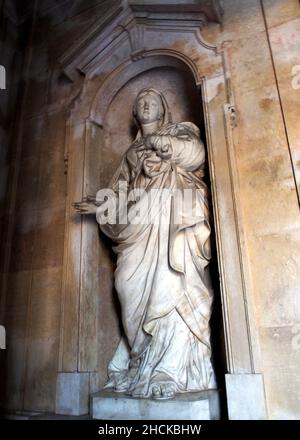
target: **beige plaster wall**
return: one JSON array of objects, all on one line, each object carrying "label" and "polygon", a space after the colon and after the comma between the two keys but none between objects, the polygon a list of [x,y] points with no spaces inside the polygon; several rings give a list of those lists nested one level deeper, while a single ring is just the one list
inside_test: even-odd
[{"label": "beige plaster wall", "polygon": [[300,419],[300,378],[299,374],[300,356],[299,334],[300,330],[300,230],[299,203],[296,182],[299,186],[300,120],[300,89],[295,90],[292,86],[292,67],[300,64],[300,9],[298,0],[229,0],[224,3],[224,27],[218,31],[213,25],[203,32],[208,41],[228,42],[230,72],[238,119],[237,126],[234,130],[234,142],[239,174],[240,196],[243,213],[243,225],[251,275],[252,291],[254,297],[262,361],[261,368],[264,375],[268,411],[270,419]]}]

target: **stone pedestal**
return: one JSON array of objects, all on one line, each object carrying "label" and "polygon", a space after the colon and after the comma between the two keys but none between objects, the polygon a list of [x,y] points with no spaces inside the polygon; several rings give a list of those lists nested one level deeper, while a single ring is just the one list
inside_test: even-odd
[{"label": "stone pedestal", "polygon": [[226,384],[226,388],[228,412],[228,416],[230,420],[263,420],[267,419],[267,415],[264,389],[263,376],[260,374],[225,374]]},{"label": "stone pedestal", "polygon": [[102,391],[92,396],[91,403],[92,419],[115,420],[218,420],[220,416],[219,392],[216,390],[212,390],[196,393],[188,393],[176,395],[176,399],[162,400],[134,398],[122,393],[115,393],[106,391]]},{"label": "stone pedestal", "polygon": [[89,410],[88,402],[89,386],[89,373],[77,373],[60,373],[58,374],[56,390],[56,414],[69,415],[79,415],[88,414]]}]

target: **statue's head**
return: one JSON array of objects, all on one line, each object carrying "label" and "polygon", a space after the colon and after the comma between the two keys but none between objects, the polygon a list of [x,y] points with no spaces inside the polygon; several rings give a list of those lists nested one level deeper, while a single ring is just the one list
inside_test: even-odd
[{"label": "statue's head", "polygon": [[160,126],[164,125],[169,122],[171,122],[171,118],[168,107],[167,103],[163,95],[154,88],[147,88],[140,91],[137,96],[134,105],[133,110],[133,114],[135,118],[139,124],[147,124],[152,123],[158,121]]}]

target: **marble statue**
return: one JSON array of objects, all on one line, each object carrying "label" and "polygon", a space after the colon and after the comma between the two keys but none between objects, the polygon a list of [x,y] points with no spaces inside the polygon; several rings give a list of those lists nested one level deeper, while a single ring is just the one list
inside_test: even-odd
[{"label": "marble statue", "polygon": [[[140,213],[139,221],[120,222],[120,208],[115,222],[102,221],[108,205],[104,202],[100,203],[95,197],[88,197],[74,204],[76,210],[82,214],[95,213],[102,231],[116,243],[117,263],[115,274],[115,285],[121,306],[124,334],[109,366],[108,372],[109,380],[105,387],[137,397],[163,399],[173,398],[177,393],[195,392],[216,388],[215,377],[211,361],[210,330],[209,325],[213,296],[208,267],[210,259],[210,237],[209,210],[207,200],[207,187],[203,181],[205,160],[205,148],[199,137],[199,129],[191,122],[173,123],[166,99],[160,92],[151,87],[139,92],[134,103],[133,114],[139,129],[136,138],[127,151],[110,184],[110,191],[120,199],[120,182],[125,182],[129,191],[135,189],[141,196],[124,204],[130,218],[131,213]],[[193,193],[193,206],[197,204],[197,212],[186,209],[175,193],[181,195],[186,189]],[[145,221],[145,215],[151,207],[151,221]],[[180,213],[179,222],[173,219]],[[148,196],[147,204],[142,204]]]}]

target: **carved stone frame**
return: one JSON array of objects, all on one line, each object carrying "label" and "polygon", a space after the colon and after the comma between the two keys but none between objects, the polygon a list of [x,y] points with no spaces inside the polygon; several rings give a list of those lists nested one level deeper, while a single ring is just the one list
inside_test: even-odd
[{"label": "carved stone frame", "polygon": [[[78,414],[87,412],[88,395],[97,390],[98,355],[97,350],[97,312],[99,284],[97,265],[98,243],[97,225],[86,219],[78,219],[72,208],[72,202],[98,190],[98,170],[96,164],[100,159],[100,146],[105,112],[116,94],[131,78],[154,67],[171,66],[182,66],[192,72],[196,84],[202,91],[217,247],[227,362],[226,389],[229,419],[261,419],[266,418],[263,378],[260,372],[260,362],[250,279],[244,242],[242,213],[240,208],[238,175],[232,133],[238,121],[230,84],[230,74],[225,47],[218,48],[203,41],[199,29],[203,24],[203,15],[194,13],[186,14],[180,22],[172,19],[172,14],[139,15],[128,10],[118,13],[109,26],[92,38],[88,38],[85,46],[72,48],[61,60],[65,72],[74,82],[80,84],[80,92],[70,112],[67,129],[66,150],[69,159],[65,249],[64,257],[63,298],[59,372],[57,384],[57,413]],[[65,404],[67,390],[72,388],[77,397],[78,405],[68,409]],[[79,78],[78,70],[85,75],[83,83]]]}]

